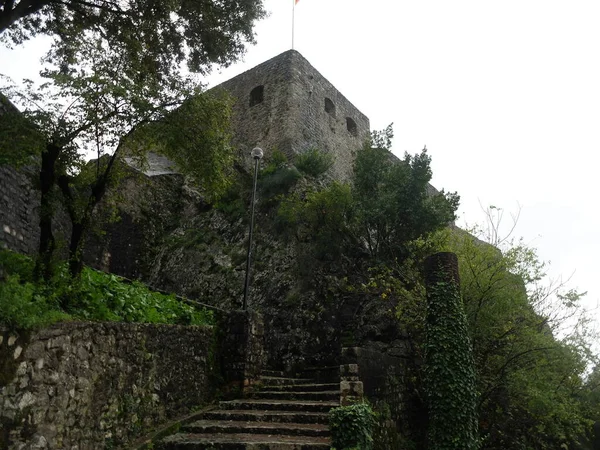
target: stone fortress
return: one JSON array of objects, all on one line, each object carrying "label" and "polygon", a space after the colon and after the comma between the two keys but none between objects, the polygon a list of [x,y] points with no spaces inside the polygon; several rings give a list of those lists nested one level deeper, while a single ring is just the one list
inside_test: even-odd
[{"label": "stone fortress", "polygon": [[[239,152],[241,158],[247,159],[251,149],[258,146],[264,150],[267,159],[275,148],[283,153],[290,159],[307,150],[315,148],[333,155],[333,165],[329,172],[332,179],[347,180],[351,174],[355,152],[362,146],[370,134],[369,120],[297,51],[289,50],[217,86],[212,89],[225,89],[235,100],[232,113],[233,145]],[[0,165],[0,244],[7,248],[29,254],[35,254],[39,237],[36,215],[39,204],[38,196],[31,184],[36,171],[27,175]],[[144,174],[151,177],[173,173],[173,169],[166,158],[151,154]],[[0,114],[8,107],[3,105]]]},{"label": "stone fortress", "polygon": [[[421,417],[408,401],[407,362],[411,356],[405,336],[398,336],[386,347],[342,349],[339,330],[343,330],[343,317],[322,311],[309,317],[303,314],[306,299],[294,297],[297,280],[295,249],[269,234],[271,229],[262,222],[256,233],[250,313],[237,311],[243,278],[247,226],[241,217],[232,218],[204,203],[201,194],[190,188],[165,157],[151,154],[143,176],[127,178],[119,188],[122,198],[121,221],[108,225],[106,232],[86,253],[86,262],[94,267],[211,304],[223,313],[219,326],[193,330],[184,326],[114,323],[60,323],[29,336],[12,334],[0,327],[0,364],[8,368],[0,381],[0,439],[0,450],[11,441],[15,448],[114,448],[201,404],[212,402],[217,389],[256,378],[267,367],[278,370],[327,363],[329,372],[310,371],[311,378],[336,385],[333,392],[317,393],[318,399],[325,395],[337,405],[345,395],[363,395],[353,387],[364,384],[364,395],[374,404],[384,402],[390,417],[390,430],[407,429]],[[370,135],[369,120],[296,51],[289,50],[213,88],[227,90],[236,100],[231,114],[235,145],[243,165],[250,164],[250,149],[261,146],[268,158],[276,148],[290,159],[313,147],[333,155],[332,179],[349,180],[355,155]],[[0,165],[0,246],[31,255],[36,253],[39,239],[38,214],[40,199],[35,187],[36,167],[21,171]],[[57,237],[69,235],[60,214],[56,221]],[[320,446],[302,448],[329,449],[326,437]],[[389,324],[380,316],[376,325],[385,328]],[[327,403],[322,417],[326,424]],[[301,394],[282,393],[294,398]]]}]

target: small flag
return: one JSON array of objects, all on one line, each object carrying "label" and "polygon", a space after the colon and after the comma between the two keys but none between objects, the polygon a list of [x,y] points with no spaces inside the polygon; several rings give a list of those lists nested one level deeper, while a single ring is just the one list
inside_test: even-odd
[{"label": "small flag", "polygon": [[294,49],[294,31],[295,13],[295,7],[299,0],[294,0],[292,11],[292,49]]}]

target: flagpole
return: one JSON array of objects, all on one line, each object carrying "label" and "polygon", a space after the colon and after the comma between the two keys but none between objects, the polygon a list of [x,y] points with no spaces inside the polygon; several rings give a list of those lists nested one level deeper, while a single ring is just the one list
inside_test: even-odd
[{"label": "flagpole", "polygon": [[294,48],[294,33],[295,15],[295,8],[296,0],[292,0],[293,4],[292,19],[292,47],[291,45],[292,51]]}]

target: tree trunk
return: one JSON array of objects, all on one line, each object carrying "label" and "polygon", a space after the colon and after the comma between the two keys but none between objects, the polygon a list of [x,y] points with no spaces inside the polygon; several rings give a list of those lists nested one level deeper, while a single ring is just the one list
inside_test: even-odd
[{"label": "tree trunk", "polygon": [[52,192],[56,181],[56,163],[61,152],[61,148],[55,144],[49,143],[42,154],[41,166],[39,175],[41,195],[40,204],[40,238],[38,256],[35,269],[35,276],[37,280],[43,280],[48,281],[53,275],[52,259],[56,244],[52,229],[52,221],[55,213],[54,209]]},{"label": "tree trunk", "polygon": [[91,194],[88,199],[86,207],[82,214],[78,216],[75,206],[75,200],[66,176],[59,177],[58,184],[62,190],[72,225],[72,229],[69,250],[69,271],[72,278],[79,277],[83,268],[82,252],[86,235],[92,222],[92,217],[96,207],[103,197],[105,193],[109,183],[117,153],[115,152],[109,161],[104,171],[91,186]]},{"label": "tree trunk", "polygon": [[14,0],[5,0],[2,4],[3,8],[0,14],[0,35],[7,30],[22,18],[35,14],[42,8],[49,3],[47,0],[21,0],[15,7]]}]

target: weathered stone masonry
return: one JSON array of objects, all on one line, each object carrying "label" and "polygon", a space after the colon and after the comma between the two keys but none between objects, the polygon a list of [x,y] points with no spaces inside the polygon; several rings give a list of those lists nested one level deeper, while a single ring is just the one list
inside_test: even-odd
[{"label": "weathered stone masonry", "polygon": [[33,175],[32,171],[19,170],[6,166],[0,166],[0,231],[1,235],[0,242],[4,248],[26,254],[34,254],[39,240],[38,214],[39,204],[39,192],[34,189],[31,179]]},{"label": "weathered stone masonry", "polygon": [[211,399],[214,389],[214,374],[217,369],[213,352],[215,347],[214,330],[209,327],[189,327],[162,325],[106,323],[64,323],[42,330],[30,336],[0,330],[0,448],[64,448],[99,449],[121,445],[167,419],[188,412],[190,408],[204,404]]},{"label": "weathered stone masonry", "polygon": [[15,449],[24,450],[64,448],[82,450],[91,450],[122,447],[168,420],[185,414],[212,401],[218,388],[224,393],[234,387],[233,393],[251,385],[263,369],[264,359],[263,335],[264,331],[262,315],[249,311],[221,312],[217,326],[213,327],[112,323],[62,323],[31,334],[13,332],[0,327],[0,450]]},{"label": "weathered stone masonry", "polygon": [[334,179],[345,180],[351,175],[355,151],[359,150],[370,134],[369,119],[354,106],[297,51],[289,50],[225,82],[217,87],[227,90],[236,100],[233,111],[234,144],[246,156],[254,146],[263,147],[267,156],[276,148],[291,158],[309,149],[316,148],[334,155],[334,164],[331,175]]},{"label": "weathered stone masonry", "polygon": [[[38,192],[33,188],[32,178],[36,172],[31,168],[26,168],[19,170],[6,166],[0,166],[0,246],[15,251],[27,254],[34,254],[39,238],[39,231],[37,224],[39,220],[38,211],[40,201]],[[0,117],[12,110],[16,111],[15,107],[0,95]],[[5,139],[1,135],[0,139]]]}]

